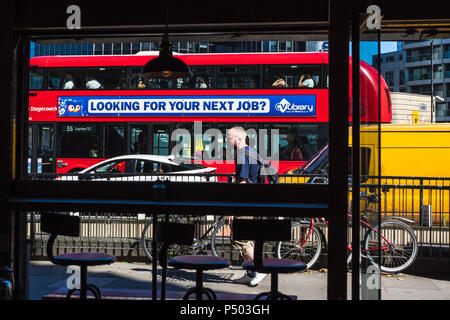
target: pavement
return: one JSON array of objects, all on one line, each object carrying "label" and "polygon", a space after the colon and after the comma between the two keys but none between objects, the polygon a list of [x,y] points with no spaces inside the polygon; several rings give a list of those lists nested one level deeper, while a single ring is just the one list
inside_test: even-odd
[{"label": "pavement", "polygon": [[[420,276],[408,274],[381,274],[381,300],[450,300],[450,275],[431,276]],[[130,290],[151,293],[152,288],[151,283],[152,277],[150,264],[140,263],[118,262],[108,266],[99,266],[89,267],[88,282],[95,284],[102,289],[109,289]],[[296,296],[298,300],[327,300],[327,269],[312,270],[302,273],[279,275],[279,289],[282,293],[292,296]],[[231,300],[244,299],[250,299],[259,293],[270,290],[270,274],[257,287],[250,287],[246,285],[232,283],[232,279],[242,276],[244,271],[240,269],[222,269],[204,272],[204,286],[213,289],[218,294]],[[66,288],[67,279],[71,274],[67,273],[67,267],[57,266],[47,261],[31,261],[29,266],[30,284],[29,296],[30,300],[40,300],[44,296],[62,288]],[[172,292],[177,297],[181,297],[188,288],[195,286],[195,271],[169,269],[167,276],[167,295],[169,298]],[[351,273],[348,273],[348,299],[351,299]],[[160,268],[158,274],[158,284],[160,279]]]}]

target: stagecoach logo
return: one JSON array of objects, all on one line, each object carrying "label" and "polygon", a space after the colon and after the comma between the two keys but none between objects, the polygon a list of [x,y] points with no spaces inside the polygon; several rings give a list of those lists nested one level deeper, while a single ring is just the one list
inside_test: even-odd
[{"label": "stagecoach logo", "polygon": [[314,105],[304,104],[297,105],[288,101],[288,100],[284,99],[275,105],[275,109],[280,112],[283,113],[289,112],[300,113],[307,115],[311,115],[314,114]]}]

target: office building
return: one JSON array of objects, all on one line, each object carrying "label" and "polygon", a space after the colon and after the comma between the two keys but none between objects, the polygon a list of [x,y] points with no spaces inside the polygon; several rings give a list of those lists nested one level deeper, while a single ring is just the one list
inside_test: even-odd
[{"label": "office building", "polygon": [[[418,41],[407,41],[402,44],[401,50],[393,52],[387,53],[381,55],[381,72],[391,91],[398,92],[404,92],[434,96],[435,122],[450,122],[450,39],[434,39],[436,40]],[[374,54],[372,64],[376,68],[378,64],[377,56]],[[433,54],[430,48],[433,47]]]}]

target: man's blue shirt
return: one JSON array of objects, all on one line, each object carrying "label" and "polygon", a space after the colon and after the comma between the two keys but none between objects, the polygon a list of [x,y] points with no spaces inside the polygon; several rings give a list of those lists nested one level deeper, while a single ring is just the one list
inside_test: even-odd
[{"label": "man's blue shirt", "polygon": [[236,182],[239,183],[239,179],[243,178],[247,179],[247,183],[258,183],[258,179],[260,166],[257,161],[258,157],[256,151],[248,146],[237,150],[237,154],[235,167],[236,177]]}]

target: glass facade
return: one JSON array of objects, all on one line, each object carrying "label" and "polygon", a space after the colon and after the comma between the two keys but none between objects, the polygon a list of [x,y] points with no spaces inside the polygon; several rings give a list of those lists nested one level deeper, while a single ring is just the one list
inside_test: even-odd
[{"label": "glass facade", "polygon": [[[308,51],[316,51],[318,47],[315,41],[306,42],[296,41],[252,41],[248,42],[223,42],[217,43],[195,42],[172,42],[172,48],[174,52],[183,53],[218,53],[241,52],[302,52],[307,51],[307,48],[314,48],[313,50],[309,49]],[[31,57],[36,56],[59,55],[120,55],[135,54],[141,51],[159,51],[159,43],[151,42],[133,42],[131,43],[110,43],[78,44],[46,44],[32,43],[30,50]]]}]

